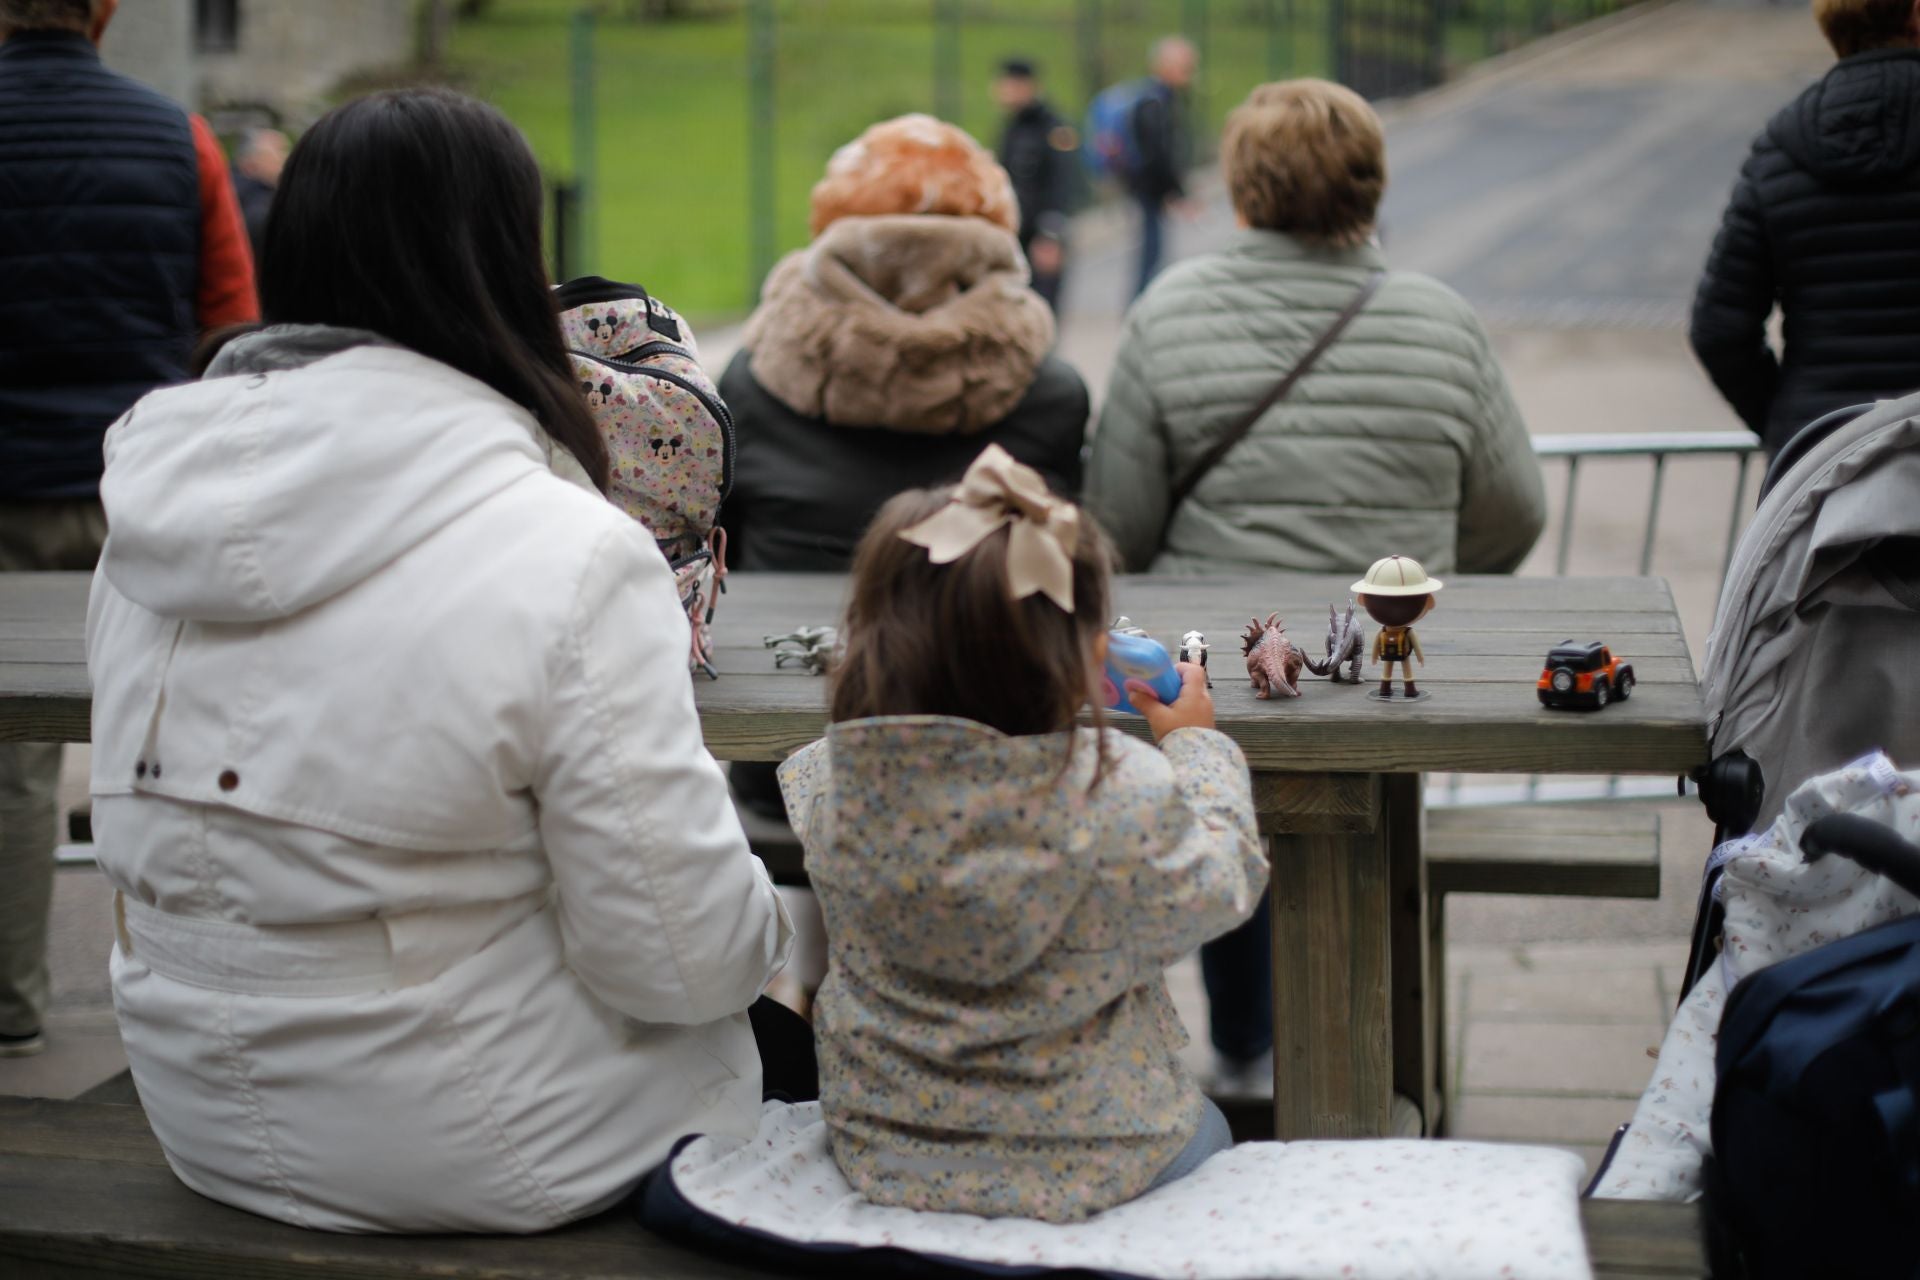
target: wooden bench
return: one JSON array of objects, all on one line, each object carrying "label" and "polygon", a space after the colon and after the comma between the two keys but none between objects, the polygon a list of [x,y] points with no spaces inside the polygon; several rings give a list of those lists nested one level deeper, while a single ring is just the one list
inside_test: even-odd
[{"label": "wooden bench", "polygon": [[[1660,815],[1626,805],[1579,807],[1542,804],[1428,810],[1423,848],[1428,886],[1427,926],[1431,983],[1428,1012],[1437,1035],[1445,1029],[1445,901],[1453,893],[1658,899],[1660,890]],[[1445,1099],[1444,1053],[1435,1054],[1436,1097]],[[1433,1131],[1444,1132],[1444,1106]]]},{"label": "wooden bench", "polygon": [[[0,1097],[0,1274],[14,1280],[119,1276],[288,1280],[328,1277],[356,1280],[615,1280],[741,1280],[770,1273],[706,1258],[649,1234],[623,1209],[544,1235],[523,1237],[390,1237],[334,1235],[304,1231],[213,1203],[184,1188],[168,1169],[138,1105]],[[1596,1273],[1602,1279],[1705,1276],[1697,1211],[1689,1205],[1587,1201],[1582,1211]]]}]

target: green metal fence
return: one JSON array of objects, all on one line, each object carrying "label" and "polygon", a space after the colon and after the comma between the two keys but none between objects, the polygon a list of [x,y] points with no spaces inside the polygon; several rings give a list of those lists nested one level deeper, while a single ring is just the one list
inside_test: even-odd
[{"label": "green metal fence", "polygon": [[[1617,7],[1621,0],[679,0],[674,21],[630,21],[624,14],[648,7],[609,0],[586,10],[575,0],[494,0],[482,22],[463,24],[454,48],[475,47],[482,33],[496,42],[497,62],[474,73],[482,93],[501,80],[497,100],[527,128],[550,171],[580,192],[568,267],[637,277],[697,315],[745,310],[776,255],[805,241],[806,194],[834,149],[877,120],[917,109],[955,120],[991,146],[1001,126],[989,89],[995,65],[1012,55],[1038,62],[1048,98],[1075,120],[1101,87],[1145,73],[1149,48],[1161,36],[1184,33],[1200,50],[1200,73],[1191,95],[1198,153],[1206,156],[1227,112],[1258,82],[1290,76],[1329,75],[1377,98],[1414,93],[1487,56]],[[531,77],[552,38],[570,49],[565,128],[551,128]]]}]

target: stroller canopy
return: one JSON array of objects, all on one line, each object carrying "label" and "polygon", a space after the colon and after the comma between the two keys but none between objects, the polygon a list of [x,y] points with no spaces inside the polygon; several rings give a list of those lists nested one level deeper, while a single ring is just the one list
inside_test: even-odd
[{"label": "stroller canopy", "polygon": [[1817,445],[1769,492],[1737,547],[1708,641],[1703,683],[1713,757],[1741,750],[1760,764],[1766,787],[1755,830],[1778,817],[1787,796],[1802,782],[1879,749],[1904,768],[1920,766],[1920,522],[1920,394],[1879,404]]}]

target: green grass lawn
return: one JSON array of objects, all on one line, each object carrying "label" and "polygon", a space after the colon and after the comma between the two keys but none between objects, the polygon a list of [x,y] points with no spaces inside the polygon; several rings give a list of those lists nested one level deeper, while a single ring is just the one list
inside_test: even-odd
[{"label": "green grass lawn", "polygon": [[[596,27],[597,243],[584,268],[613,277],[637,280],[680,309],[705,320],[742,314],[752,303],[747,22],[740,0],[706,0],[688,20],[653,24],[624,21],[611,3]],[[1060,109],[1077,119],[1090,84],[1140,75],[1151,40],[1191,22],[1204,54],[1197,103],[1206,139],[1251,86],[1274,75],[1326,74],[1329,27],[1323,0],[1102,0],[1097,43],[1083,44],[1076,0],[958,0],[958,121],[991,146],[999,123],[987,90],[996,62],[1014,53],[1039,60]],[[832,151],[879,118],[936,107],[936,37],[933,0],[780,0],[777,18],[774,224],[781,251],[805,243],[808,193]],[[581,0],[494,0],[482,18],[458,24],[452,44],[452,67],[463,85],[498,105],[525,131],[550,178],[572,175],[569,20]],[[1448,57],[1458,63],[1486,53],[1488,27],[1466,5],[1493,4],[1525,23],[1535,0],[1448,0],[1456,16],[1448,31]],[[1589,0],[1547,0],[1556,11],[1583,11]]]}]

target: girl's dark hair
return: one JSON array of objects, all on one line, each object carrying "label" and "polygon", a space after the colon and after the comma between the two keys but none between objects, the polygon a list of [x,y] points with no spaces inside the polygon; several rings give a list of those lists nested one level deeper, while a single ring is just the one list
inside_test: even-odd
[{"label": "girl's dark hair", "polygon": [[900,539],[899,532],[939,511],[955,491],[949,487],[901,493],[880,509],[857,550],[852,572],[852,592],[842,631],[844,651],[833,670],[830,717],[836,722],[878,716],[927,714],[966,718],[1012,735],[1046,734],[1070,729],[1083,709],[1091,707],[1095,729],[1105,728],[1092,650],[1107,627],[1110,573],[1116,557],[1111,541],[1083,511],[1073,567],[1074,612],[1070,616],[1042,594],[1011,600],[1007,574],[1008,529],[998,529],[966,555],[947,565],[932,564],[925,548]]},{"label": "girl's dark hair", "polygon": [[442,89],[412,89],[372,94],[334,109],[305,133],[289,157],[272,203],[258,272],[265,323],[323,324],[366,329],[473,376],[527,409],[604,492],[609,479],[606,447],[572,374],[550,295],[541,242],[542,181],[537,163],[521,134],[499,111],[465,95]]}]

